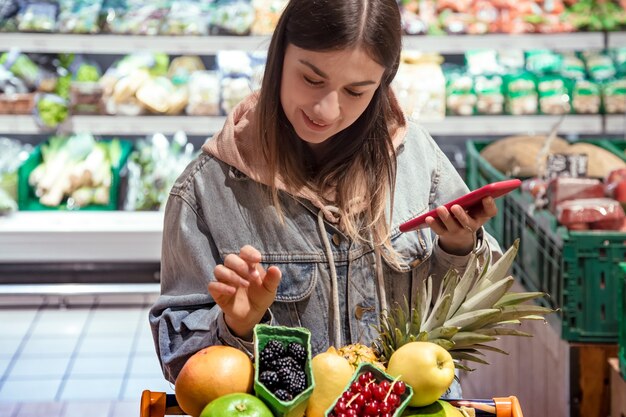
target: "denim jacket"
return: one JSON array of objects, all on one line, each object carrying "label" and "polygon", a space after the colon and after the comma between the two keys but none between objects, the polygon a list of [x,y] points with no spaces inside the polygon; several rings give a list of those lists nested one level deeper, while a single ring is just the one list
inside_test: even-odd
[{"label": "denim jacket", "polygon": [[[301,326],[310,329],[313,355],[326,350],[334,341],[334,322],[340,322],[340,344],[356,342],[368,344],[376,337],[375,325],[381,312],[380,294],[385,294],[387,305],[411,299],[419,282],[430,275],[439,278],[451,267],[464,270],[468,257],[447,254],[438,245],[434,234],[428,228],[406,233],[399,232],[399,224],[469,191],[451,163],[424,129],[409,120],[404,141],[397,150],[397,176],[391,229],[393,246],[408,261],[400,271],[383,262],[384,289],[377,284],[375,251],[370,246],[352,241],[320,215],[320,211],[308,201],[282,193],[281,200],[284,217],[282,222],[268,198],[268,188],[252,180],[241,172],[204,152],[188,166],[172,188],[166,208],[162,250],[161,293],[149,314],[157,351],[166,378],[173,382],[188,357],[202,348],[217,344],[233,346],[252,354],[252,343],[234,336],[225,324],[222,312],[208,293],[207,284],[213,279],[213,270],[230,253],[238,254],[241,247],[249,243],[261,252],[264,268],[274,264],[283,272],[276,298],[265,317],[267,323],[288,326]],[[485,259],[488,251],[498,251],[498,244],[480,229],[477,252]],[[339,321],[333,321],[332,279],[336,281]]]}]

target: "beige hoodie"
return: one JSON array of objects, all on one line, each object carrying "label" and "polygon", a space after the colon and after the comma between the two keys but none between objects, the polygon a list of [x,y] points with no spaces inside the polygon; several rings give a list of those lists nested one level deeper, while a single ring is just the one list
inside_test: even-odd
[{"label": "beige hoodie", "polygon": [[[256,106],[259,94],[255,92],[238,104],[228,116],[222,130],[206,141],[202,148],[205,153],[209,154],[240,171],[255,181],[270,186],[271,182],[267,165],[262,157],[263,153],[258,147],[258,143],[253,136],[256,132],[255,124],[256,118]],[[333,201],[334,190],[330,190],[324,195],[324,199],[309,188],[303,188],[299,190],[287,190],[283,181],[278,176],[275,181],[278,189],[285,191],[295,196],[309,200],[318,208],[322,210],[327,221],[337,223],[339,219],[325,204],[322,200]],[[390,97],[396,120],[390,128],[395,150],[404,141],[406,130],[406,119],[398,104],[393,92]]]}]

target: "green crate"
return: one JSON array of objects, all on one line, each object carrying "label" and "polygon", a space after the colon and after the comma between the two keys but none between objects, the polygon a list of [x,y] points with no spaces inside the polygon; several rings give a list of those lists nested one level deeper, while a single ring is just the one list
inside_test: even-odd
[{"label": "green crate", "polygon": [[[491,183],[505,180],[509,178],[499,171],[483,158],[481,157],[480,152],[491,142],[478,142],[470,140],[466,142],[466,182],[471,191]],[[503,224],[504,220],[502,214],[499,214],[488,221],[485,225],[485,230],[499,242],[502,243],[503,237]],[[496,203],[499,213],[503,212],[503,199],[496,199]]]},{"label": "green crate", "polygon": [[619,288],[620,289],[618,306],[619,312],[619,353],[618,352],[619,359],[619,367],[622,372],[622,377],[626,380],[626,262],[622,262],[620,266],[622,270],[621,280]]},{"label": "green crate", "polygon": [[608,140],[601,140],[594,143],[603,148],[612,152],[617,155],[626,162],[626,141]]},{"label": "green crate", "polygon": [[626,261],[626,233],[603,231],[568,231],[565,227],[557,226],[556,218],[547,211],[532,213],[530,197],[521,194],[504,196],[504,247],[510,246],[516,238],[520,238],[520,250],[514,265],[514,274],[529,291],[544,291],[551,296],[544,301],[548,306],[559,309],[561,335],[564,340],[583,342],[616,342],[618,337],[618,307],[617,294],[621,277],[620,262]]},{"label": "green crate", "polygon": [[[19,210],[28,211],[61,210],[66,210],[68,206],[65,199],[60,206],[55,207],[51,207],[43,205],[39,202],[39,198],[35,194],[35,189],[29,185],[29,177],[31,173],[42,161],[41,149],[41,145],[36,147],[25,162],[20,167],[18,171],[18,204]],[[125,140],[120,140],[122,151],[119,163],[112,168],[112,178],[109,195],[109,203],[106,205],[91,205],[79,208],[79,210],[115,210],[118,208],[120,183],[120,173],[126,162],[132,150],[132,142]]]},{"label": "green crate", "polygon": [[[510,247],[516,239],[520,238],[519,252],[513,267],[514,274],[528,291],[544,291],[551,297],[541,301],[544,305],[560,309],[559,315],[551,315],[549,321],[559,327],[564,340],[586,342],[616,342],[618,337],[617,304],[616,295],[620,284],[618,264],[626,260],[626,233],[599,231],[570,232],[565,228],[559,226],[555,217],[547,211],[534,211],[531,196],[516,190],[497,201],[499,213],[488,225],[487,229],[501,244],[504,249]],[[480,151],[491,142],[467,141],[467,183],[470,188],[475,189],[487,183],[506,179],[506,177],[480,156]],[[586,140],[624,157],[625,142],[602,140]]]}]

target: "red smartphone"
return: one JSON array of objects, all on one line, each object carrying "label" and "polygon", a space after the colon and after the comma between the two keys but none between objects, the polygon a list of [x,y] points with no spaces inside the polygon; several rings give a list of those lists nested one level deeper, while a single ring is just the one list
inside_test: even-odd
[{"label": "red smartphone", "polygon": [[[491,196],[495,199],[504,195],[512,191],[521,185],[521,180],[517,179],[512,179],[488,184],[464,195],[443,205],[449,209],[454,205],[459,205],[467,211],[487,197]],[[435,208],[413,219],[401,224],[399,228],[401,232],[408,232],[423,227],[428,227],[424,220],[430,216],[435,218],[439,217]]]}]

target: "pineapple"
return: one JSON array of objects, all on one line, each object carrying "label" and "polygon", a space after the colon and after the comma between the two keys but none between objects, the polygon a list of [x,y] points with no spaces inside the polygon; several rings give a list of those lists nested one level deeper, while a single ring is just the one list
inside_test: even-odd
[{"label": "pineapple", "polygon": [[486,344],[504,335],[533,336],[506,325],[520,324],[522,320],[543,320],[545,315],[555,311],[551,309],[531,304],[521,304],[524,302],[546,296],[541,292],[508,293],[515,279],[507,274],[518,251],[519,238],[494,265],[490,266],[488,261],[484,267],[480,267],[476,255],[472,254],[465,272],[461,277],[454,269],[449,270],[443,279],[437,294],[433,294],[432,277],[424,281],[418,290],[415,305],[409,307],[408,301],[387,312],[383,312],[378,330],[380,337],[373,343],[379,359],[385,364],[394,351],[404,344],[414,341],[429,341],[440,345],[450,352],[457,368],[468,371],[473,370],[460,362],[464,361],[488,364],[481,356],[483,349],[508,354],[495,347]]},{"label": "pineapple", "polygon": [[369,363],[384,371],[385,369],[384,365],[379,361],[377,356],[373,349],[360,343],[356,343],[352,344],[346,345],[338,349],[338,353],[346,359],[347,359],[354,370],[362,363]]}]

